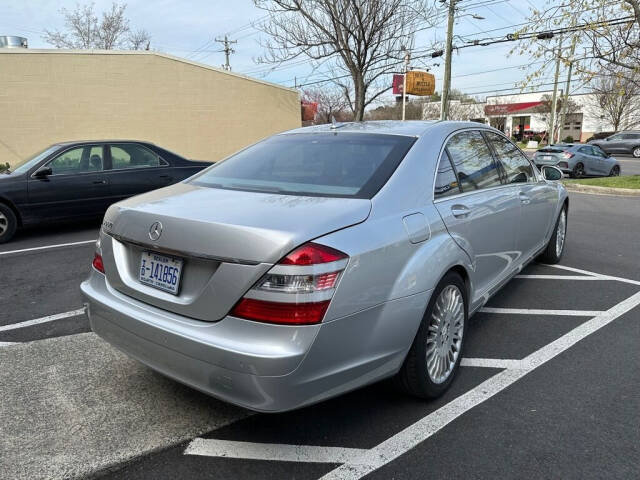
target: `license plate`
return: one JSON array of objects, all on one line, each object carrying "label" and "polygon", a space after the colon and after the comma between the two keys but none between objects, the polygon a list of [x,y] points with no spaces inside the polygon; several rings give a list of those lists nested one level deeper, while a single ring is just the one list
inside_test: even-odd
[{"label": "license plate", "polygon": [[552,157],[548,155],[546,155],[542,157],[543,159],[543,160],[547,161],[551,161],[552,159]]},{"label": "license plate", "polygon": [[141,256],[139,275],[139,281],[144,284],[177,295],[178,293],[183,260],[154,252],[144,251]]}]

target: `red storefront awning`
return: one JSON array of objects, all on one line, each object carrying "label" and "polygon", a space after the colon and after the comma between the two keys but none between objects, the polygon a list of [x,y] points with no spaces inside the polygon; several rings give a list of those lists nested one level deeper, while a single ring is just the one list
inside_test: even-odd
[{"label": "red storefront awning", "polygon": [[534,102],[528,102],[505,104],[501,104],[485,105],[484,109],[485,115],[503,115],[525,110],[541,105],[544,102],[540,101]]}]

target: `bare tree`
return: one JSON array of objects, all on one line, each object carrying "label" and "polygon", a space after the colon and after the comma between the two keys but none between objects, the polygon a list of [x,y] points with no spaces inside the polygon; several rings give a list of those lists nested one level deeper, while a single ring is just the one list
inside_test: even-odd
[{"label": "bare tree", "polygon": [[624,130],[633,128],[640,124],[640,87],[638,81],[631,80],[625,75],[613,76],[605,74],[596,78],[591,84],[591,92],[586,103],[587,108],[596,115],[604,117],[613,127],[614,131]]},{"label": "bare tree", "polygon": [[[581,111],[581,106],[569,98],[565,105],[563,106],[564,98],[559,98],[556,103],[556,112],[555,117],[558,118],[563,110],[564,109],[565,118]],[[550,124],[552,107],[553,104],[551,95],[546,94],[541,97],[541,104],[534,108],[535,113],[546,114],[547,120],[547,132],[550,132],[551,126]],[[547,135],[551,139],[550,144],[556,138],[560,136],[564,125],[563,126],[559,120],[554,123],[554,130],[552,135]]]},{"label": "bare tree", "polygon": [[349,107],[349,103],[340,90],[328,88],[303,89],[302,99],[306,101],[317,103],[318,108],[314,123],[317,124],[332,123],[332,116],[338,121],[343,121],[347,119],[346,111]]},{"label": "bare tree", "polygon": [[269,18],[260,28],[269,36],[264,44],[267,54],[257,60],[262,62],[279,64],[300,57],[307,57],[313,62],[327,62],[332,67],[333,79],[342,89],[351,106],[356,121],[363,120],[365,108],[391,87],[386,74],[400,71],[405,48],[411,48],[415,31],[432,17],[429,13],[432,9],[425,0],[254,0],[255,5],[269,13]]},{"label": "bare tree", "polygon": [[64,16],[66,28],[62,31],[58,30],[54,31],[46,30],[43,39],[57,48],[84,49],[135,49],[148,48],[151,36],[144,30],[132,32],[129,25],[129,20],[125,17],[126,3],[119,4],[114,2],[109,10],[102,12],[100,20],[95,11],[95,3],[81,5],[77,4],[73,12],[63,8],[59,12]]},{"label": "bare tree", "polygon": [[562,48],[555,42],[550,42],[546,35],[539,38],[527,36],[510,52],[528,56],[537,60],[535,70],[528,74],[522,83],[523,87],[533,79],[542,77],[545,73],[546,67],[558,58],[566,65],[572,64],[574,69],[585,81],[589,81],[596,75],[606,71],[638,80],[640,79],[636,74],[640,69],[640,0],[575,0],[567,1],[549,0],[543,9],[532,8],[527,24],[515,36],[516,40],[519,36],[550,30],[564,29]]},{"label": "bare tree", "polygon": [[151,36],[146,30],[141,29],[139,30],[130,32],[128,39],[129,49],[134,50],[149,50],[150,46]]}]

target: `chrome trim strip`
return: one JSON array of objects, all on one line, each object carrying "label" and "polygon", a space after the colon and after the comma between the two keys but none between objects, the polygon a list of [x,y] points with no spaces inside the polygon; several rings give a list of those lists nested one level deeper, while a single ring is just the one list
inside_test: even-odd
[{"label": "chrome trim strip", "polygon": [[234,263],[248,265],[258,265],[263,262],[253,261],[242,259],[223,257],[181,250],[175,250],[160,246],[160,245],[133,240],[111,232],[107,232],[106,235],[108,235],[117,241],[122,243],[134,245],[149,250],[184,258],[187,257],[204,259],[227,263]]},{"label": "chrome trim strip", "polygon": [[335,288],[332,288],[315,292],[305,293],[286,293],[269,290],[269,291],[252,288],[244,296],[245,298],[282,303],[313,303],[330,300],[335,292]]},{"label": "chrome trim strip", "polygon": [[337,261],[307,266],[283,265],[278,264],[271,268],[268,273],[272,274],[287,275],[315,275],[339,271],[340,271],[347,267],[348,259],[343,259]]}]

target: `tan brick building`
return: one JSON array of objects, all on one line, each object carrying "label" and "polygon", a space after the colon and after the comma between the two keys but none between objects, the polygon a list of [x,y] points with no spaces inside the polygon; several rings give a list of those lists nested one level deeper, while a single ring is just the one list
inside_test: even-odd
[{"label": "tan brick building", "polygon": [[192,159],[215,161],[270,134],[300,126],[300,103],[297,91],[175,57],[154,52],[126,51],[89,51],[0,49],[0,162],[13,163],[53,143],[66,140],[116,138],[147,140]]}]

